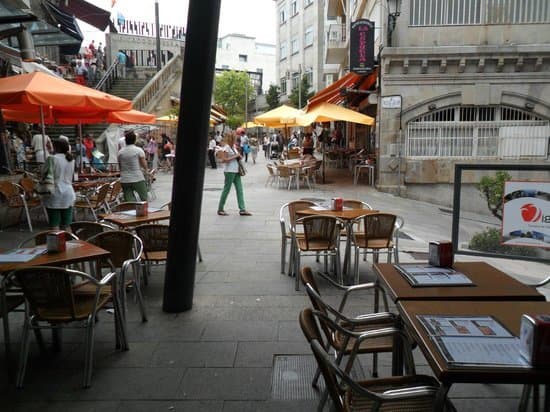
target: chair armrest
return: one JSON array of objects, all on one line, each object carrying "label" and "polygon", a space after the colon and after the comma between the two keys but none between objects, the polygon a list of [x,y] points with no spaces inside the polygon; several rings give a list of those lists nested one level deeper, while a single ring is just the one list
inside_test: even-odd
[{"label": "chair armrest", "polygon": [[390,390],[384,391],[381,395],[384,399],[389,400],[397,400],[402,399],[415,398],[421,396],[435,396],[439,388],[434,386],[412,386],[410,387]]},{"label": "chair armrest", "polygon": [[98,282],[100,286],[103,286],[109,284],[116,276],[116,272],[111,272],[106,275]]},{"label": "chair armrest", "polygon": [[540,282],[533,284],[528,284],[528,286],[535,288],[543,287],[544,286],[549,283],[550,283],[550,275]]}]

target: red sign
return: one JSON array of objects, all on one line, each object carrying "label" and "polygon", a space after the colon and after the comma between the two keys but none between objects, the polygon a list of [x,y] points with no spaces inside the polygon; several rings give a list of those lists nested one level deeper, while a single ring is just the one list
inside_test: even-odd
[{"label": "red sign", "polygon": [[374,67],[374,22],[370,21],[367,19],[360,19],[351,23],[350,42],[350,70],[357,74],[363,75],[371,73]]}]

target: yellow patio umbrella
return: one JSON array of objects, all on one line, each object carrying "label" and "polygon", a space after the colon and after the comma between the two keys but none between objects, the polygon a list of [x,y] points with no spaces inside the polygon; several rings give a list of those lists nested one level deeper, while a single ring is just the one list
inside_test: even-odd
[{"label": "yellow patio umbrella", "polygon": [[239,126],[246,129],[248,128],[263,127],[265,126],[263,124],[250,121],[241,124],[243,125]]},{"label": "yellow patio umbrella", "polygon": [[[178,120],[179,119],[177,115],[176,115],[171,114],[167,115],[159,117],[156,118],[157,121],[164,122],[176,123]],[[216,119],[215,119],[211,116],[209,120],[210,125],[214,125],[217,124]]]},{"label": "yellow patio umbrella", "polygon": [[371,117],[350,109],[337,105],[325,102],[323,102],[305,113],[300,119],[300,120],[306,124],[310,124],[314,122],[344,121],[372,126],[374,123],[374,118]]},{"label": "yellow patio umbrella", "polygon": [[282,106],[255,117],[253,122],[262,124],[266,127],[276,128],[301,126],[304,125],[300,117],[304,115],[304,112],[286,105],[282,105]]}]

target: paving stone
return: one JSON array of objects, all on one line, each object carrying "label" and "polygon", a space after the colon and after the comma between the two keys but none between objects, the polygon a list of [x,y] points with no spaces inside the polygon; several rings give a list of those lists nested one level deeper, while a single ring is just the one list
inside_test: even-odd
[{"label": "paving stone", "polygon": [[305,339],[301,342],[289,342],[285,341],[273,342],[239,342],[238,345],[235,363],[235,367],[273,367],[273,356],[280,354],[310,354],[311,350]]},{"label": "paving stone", "polygon": [[172,343],[164,342],[159,343],[152,357],[150,366],[155,367],[229,367],[233,366],[238,343],[232,342],[188,342]]},{"label": "paving stone", "polygon": [[139,401],[121,401],[116,412],[200,412],[221,412],[223,409],[223,401]]},{"label": "paving stone", "polygon": [[275,401],[253,402],[225,401],[223,412],[278,412],[282,411],[289,412],[316,412],[318,401]]},{"label": "paving stone", "polygon": [[207,323],[201,340],[208,341],[255,341],[260,340],[271,341],[275,338],[277,322],[264,321],[212,321]]}]

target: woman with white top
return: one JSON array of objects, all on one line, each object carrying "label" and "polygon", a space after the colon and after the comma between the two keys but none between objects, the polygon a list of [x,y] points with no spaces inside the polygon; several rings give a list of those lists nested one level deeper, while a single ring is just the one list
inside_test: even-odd
[{"label": "woman with white top", "polygon": [[73,213],[73,207],[76,197],[72,184],[75,168],[75,162],[72,155],[69,150],[69,144],[63,139],[53,141],[53,146],[55,154],[49,157],[45,167],[53,167],[54,185],[54,190],[51,194],[43,196],[43,202],[47,210],[50,227],[55,230],[60,229],[68,230],[72,221]]},{"label": "woman with white top", "polygon": [[147,172],[147,163],[144,150],[135,145],[136,139],[136,134],[132,131],[125,132],[125,147],[119,150],[118,155],[118,161],[120,168],[120,180],[123,190],[123,194],[125,202],[131,202],[136,201],[134,192],[137,192],[141,201],[147,201],[147,188],[143,171]]},{"label": "woman with white top", "polygon": [[229,215],[224,210],[224,206],[228,195],[232,185],[234,185],[236,190],[239,213],[242,216],[249,216],[252,214],[246,210],[242,185],[241,178],[239,171],[238,161],[241,159],[241,155],[235,145],[235,136],[232,132],[225,135],[225,144],[222,149],[218,151],[218,155],[224,164],[224,169],[225,181],[223,190],[220,199],[218,207],[218,215],[223,216]]}]

